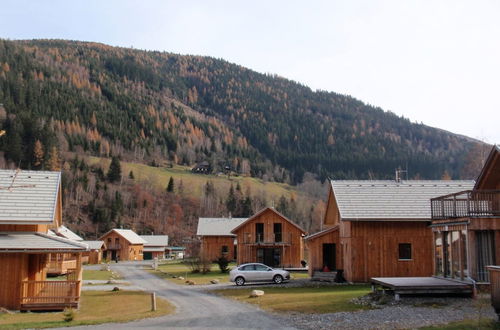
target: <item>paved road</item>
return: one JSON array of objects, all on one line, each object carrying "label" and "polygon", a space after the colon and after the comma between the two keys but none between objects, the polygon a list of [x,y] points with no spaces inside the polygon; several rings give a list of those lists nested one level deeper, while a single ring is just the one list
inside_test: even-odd
[{"label": "paved road", "polygon": [[141,269],[145,265],[136,263],[120,263],[111,265],[112,269],[119,272],[125,280],[132,283],[132,285],[146,291],[155,291],[157,295],[163,297],[176,306],[176,313],[172,315],[126,323],[113,325],[105,324],[99,326],[83,327],[75,327],[85,329],[110,329],[121,328],[133,329],[137,328],[160,329],[239,329],[295,329],[282,324],[282,321],[263,311],[251,305],[237,302],[209,294],[199,290],[192,290],[159,278]]}]

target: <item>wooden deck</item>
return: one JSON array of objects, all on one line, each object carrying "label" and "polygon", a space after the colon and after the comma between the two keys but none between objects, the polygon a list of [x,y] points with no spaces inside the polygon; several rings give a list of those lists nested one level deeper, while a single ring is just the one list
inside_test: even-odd
[{"label": "wooden deck", "polygon": [[422,295],[435,294],[464,294],[471,295],[473,292],[473,286],[471,283],[448,279],[433,277],[388,277],[384,278],[380,277],[381,278],[371,278],[371,281],[373,289],[377,286],[393,291],[395,295],[395,299],[399,300],[400,295],[409,294],[418,294]]}]

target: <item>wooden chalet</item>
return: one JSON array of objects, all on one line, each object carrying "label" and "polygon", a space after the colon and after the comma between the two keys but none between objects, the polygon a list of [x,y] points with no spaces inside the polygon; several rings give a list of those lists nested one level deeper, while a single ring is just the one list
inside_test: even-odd
[{"label": "wooden chalet", "polygon": [[486,266],[500,265],[500,148],[496,145],[491,151],[487,160],[472,190],[467,190],[431,199],[432,215],[432,229],[434,236],[433,242],[434,254],[434,275],[442,277],[464,280],[469,279],[479,283],[489,283],[491,279]]},{"label": "wooden chalet", "polygon": [[144,244],[143,257],[144,260],[160,259],[165,259],[166,248],[168,247],[168,235],[139,235],[145,242]]},{"label": "wooden chalet", "polygon": [[[82,276],[81,259],[82,253],[88,249],[86,244],[47,234],[49,230],[62,226],[61,176],[60,172],[0,170],[0,307],[15,310],[61,310],[68,307],[77,308],[80,300],[81,282]],[[67,280],[47,281],[47,272],[49,257],[51,253],[69,254],[73,255],[76,261],[72,270],[68,273]]]},{"label": "wooden chalet", "polygon": [[[48,256],[48,260],[47,275],[52,276],[57,276],[67,274],[73,269],[75,269],[77,260],[73,254],[69,253],[53,253]],[[62,225],[57,228],[48,231],[48,234],[60,237],[79,242],[83,242],[83,238],[82,238],[63,225]],[[85,255],[90,252],[85,252],[83,256],[82,262],[84,263]]]},{"label": "wooden chalet", "polygon": [[99,238],[105,242],[105,249],[103,254],[103,258],[109,261],[126,261],[143,260],[143,252],[146,241],[143,239],[133,231],[128,229],[113,229]]},{"label": "wooden chalet", "polygon": [[429,227],[431,219],[431,211],[429,202],[431,198],[471,188],[473,181],[353,181],[331,181],[326,211],[323,223],[323,230],[307,237],[306,242],[309,252],[309,275],[314,278],[335,277],[336,270],[342,270],[346,280],[350,282],[367,282],[373,277],[415,277],[432,275],[433,271],[432,231]]},{"label": "wooden chalet", "polygon": [[304,258],[304,244],[303,239],[305,235],[305,231],[300,227],[273,208],[268,207],[260,211],[236,227],[230,232],[236,235],[237,241],[237,264],[253,262],[257,262],[265,264],[271,267],[302,267],[301,262]]},{"label": "wooden chalet", "polygon": [[224,257],[229,260],[236,260],[237,254],[237,247],[235,243],[236,237],[231,231],[248,219],[246,218],[199,218],[197,230],[197,235],[201,243],[200,246],[200,253],[201,257],[215,262],[219,257]]},{"label": "wooden chalet", "polygon": [[103,257],[103,253],[106,247],[104,243],[104,241],[92,241],[86,240],[82,242],[88,245],[89,249],[89,251],[83,253],[82,258],[82,262],[85,264],[100,264],[102,261]]}]

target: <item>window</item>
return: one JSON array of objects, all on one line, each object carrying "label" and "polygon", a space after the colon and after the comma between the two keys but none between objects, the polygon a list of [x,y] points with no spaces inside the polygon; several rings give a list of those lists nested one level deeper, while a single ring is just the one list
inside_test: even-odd
[{"label": "window", "polygon": [[255,265],[247,265],[242,267],[239,269],[242,271],[254,271],[255,269]]},{"label": "window", "polygon": [[223,255],[225,254],[228,254],[229,250],[228,246],[224,245],[223,247],[222,245],[221,252]]},{"label": "window", "polygon": [[412,258],[411,244],[409,243],[399,243],[399,260],[411,260]]},{"label": "window", "polygon": [[280,223],[274,223],[273,226],[275,242],[282,242],[282,224]]},{"label": "window", "polygon": [[263,265],[255,265],[255,270],[258,271],[268,271],[269,267],[267,267]]},{"label": "window", "polygon": [[263,242],[264,240],[264,223],[257,223],[255,224],[256,228],[256,242]]}]

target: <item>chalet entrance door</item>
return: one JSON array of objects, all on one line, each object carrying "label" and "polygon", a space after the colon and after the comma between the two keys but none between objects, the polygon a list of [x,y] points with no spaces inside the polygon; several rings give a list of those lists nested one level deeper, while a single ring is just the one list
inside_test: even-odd
[{"label": "chalet entrance door", "polygon": [[116,251],[114,250],[112,250],[111,253],[111,260],[115,261],[117,257]]},{"label": "chalet entrance door", "polygon": [[327,243],[323,244],[323,267],[327,266],[329,270],[336,270],[336,244],[332,243]]},{"label": "chalet entrance door", "polygon": [[279,267],[281,264],[281,250],[278,248],[259,248],[257,251],[257,262],[262,263],[270,267]]}]

